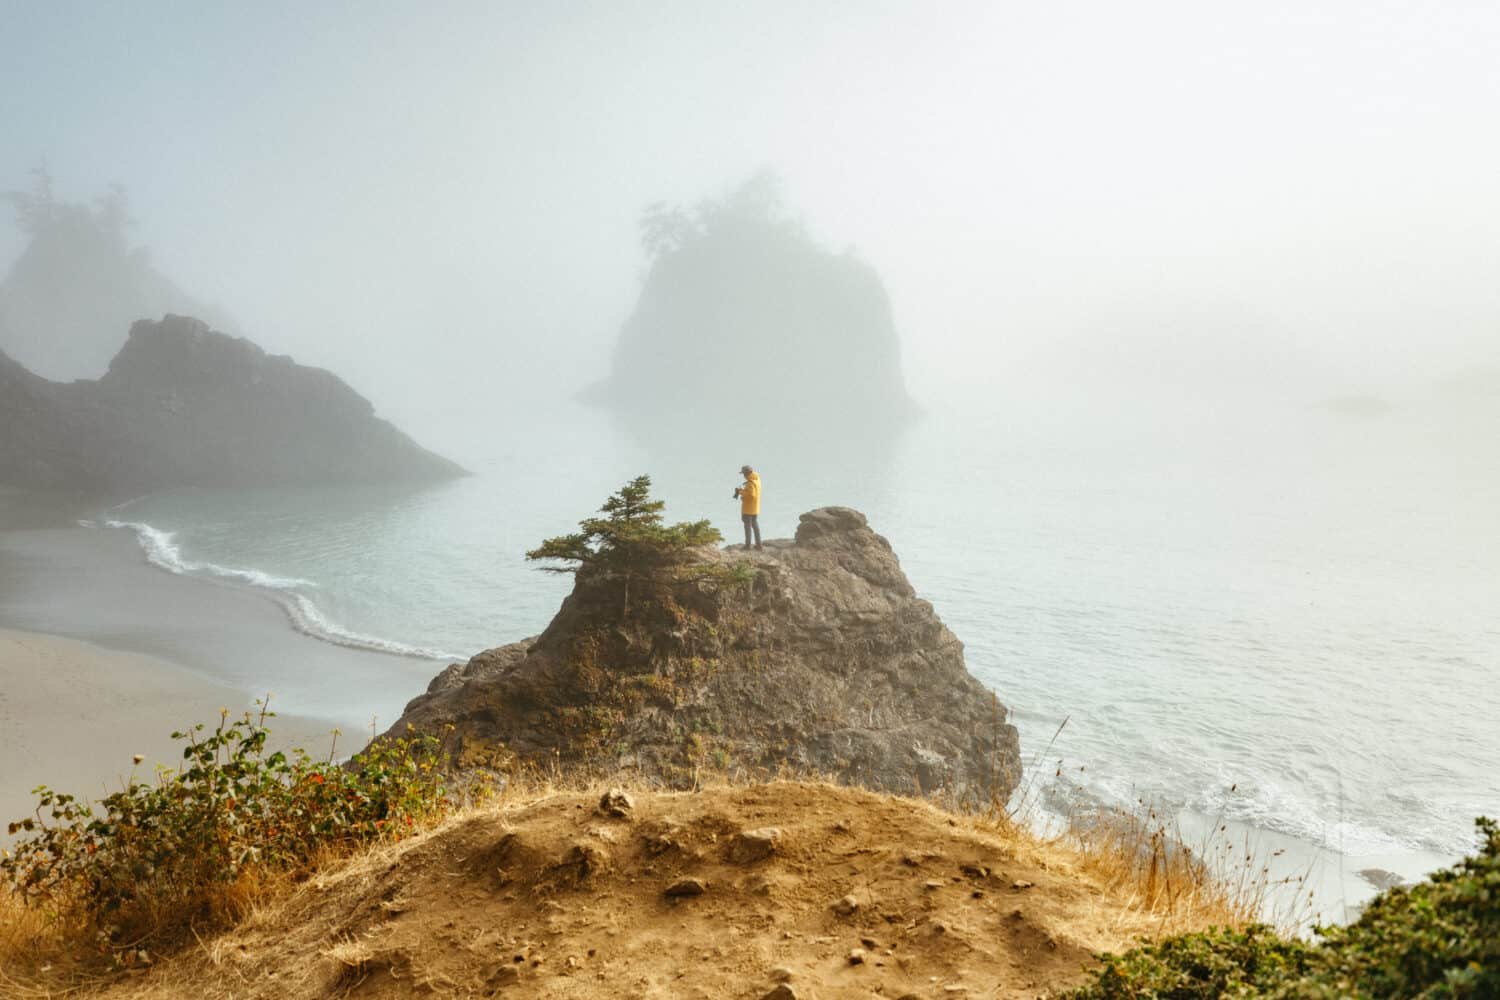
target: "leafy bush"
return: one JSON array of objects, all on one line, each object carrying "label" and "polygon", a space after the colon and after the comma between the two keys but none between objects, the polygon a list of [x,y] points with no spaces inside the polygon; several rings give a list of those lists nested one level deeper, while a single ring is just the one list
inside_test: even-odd
[{"label": "leafy bush", "polygon": [[371,745],[350,767],[312,758],[303,750],[267,753],[269,711],[231,721],[226,710],[211,732],[202,725],[171,735],[184,743],[182,768],[159,771],[155,783],[135,782],[94,804],[42,786],[35,816],[10,824],[9,832],[28,834],[0,859],[0,872],[28,905],[43,907],[87,934],[102,953],[130,957],[188,927],[213,923],[232,914],[233,887],[243,879],[306,871],[320,856],[342,854],[377,838],[401,838],[449,808],[437,755],[439,741],[434,737],[388,740]]},{"label": "leafy bush", "polygon": [[1078,998],[1171,998],[1175,1000],[1210,1000],[1221,997],[1253,997],[1290,976],[1299,976],[1305,971],[1311,946],[1300,941],[1283,939],[1266,925],[1253,925],[1242,931],[1211,929],[1206,932],[1177,935],[1121,956],[1107,955],[1095,983],[1071,995]]},{"label": "leafy bush", "polygon": [[1150,997],[1177,1000],[1217,997],[1500,998],[1500,823],[1480,817],[1480,852],[1416,885],[1388,890],[1375,898],[1356,921],[1345,927],[1321,927],[1314,943],[1285,939],[1261,924],[1240,932],[1220,931],[1175,936],[1118,956],[1107,954],[1094,982],[1070,995],[1081,1000],[1119,1000]]}]

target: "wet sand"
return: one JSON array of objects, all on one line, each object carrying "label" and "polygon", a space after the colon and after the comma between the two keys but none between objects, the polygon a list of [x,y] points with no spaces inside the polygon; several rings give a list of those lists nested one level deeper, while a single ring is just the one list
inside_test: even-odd
[{"label": "wet sand", "polygon": [[216,723],[221,707],[238,714],[269,694],[278,717],[269,724],[279,741],[326,753],[331,728],[340,727],[339,756],[363,746],[374,728],[385,729],[445,664],[332,645],[293,631],[281,606],[251,588],[174,575],[150,565],[132,535],[76,525],[89,511],[66,502],[17,504],[15,496],[0,495],[0,831],[35,805],[29,790],[42,784],[83,796],[117,790],[136,753],[147,755],[137,773],[148,776],[154,762],[181,758],[168,734],[195,723]]},{"label": "wet sand", "polygon": [[174,575],[149,564],[134,537],[128,532],[72,526],[0,531],[0,626],[82,640],[108,649],[137,653],[180,665],[206,679],[258,698],[270,692],[279,711],[328,719],[344,728],[367,731],[373,717],[382,728],[394,721],[408,701],[421,692],[446,663],[337,646],[294,631],[283,608],[266,594],[238,584]]}]

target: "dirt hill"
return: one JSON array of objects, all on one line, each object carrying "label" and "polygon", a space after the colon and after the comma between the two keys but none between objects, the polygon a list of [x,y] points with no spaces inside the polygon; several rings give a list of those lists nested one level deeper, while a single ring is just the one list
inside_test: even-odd
[{"label": "dirt hill", "polygon": [[575,589],[541,637],[490,650],[442,672],[390,730],[399,736],[411,729],[443,737],[459,766],[549,773],[556,767],[682,786],[702,771],[734,771],[750,777],[811,773],[882,791],[939,795],[981,806],[1007,798],[1021,775],[1018,742],[1004,705],[966,670],[961,643],[910,585],[889,543],[850,508],[828,507],[803,514],[794,540],[769,540],[763,552],[705,547],[649,600],[638,580],[625,615],[619,574],[600,577],[580,571]]},{"label": "dirt hill", "polygon": [[1073,868],[1065,855],[971,818],[950,815],[925,802],[821,784],[772,783],[675,793],[636,791],[625,801],[602,798],[600,792],[547,794],[509,806],[479,810],[428,833],[334,867],[232,931],[103,993],[110,998],[464,997],[627,998],[1035,997],[1076,984],[1095,951],[1121,948],[1152,923]]}]

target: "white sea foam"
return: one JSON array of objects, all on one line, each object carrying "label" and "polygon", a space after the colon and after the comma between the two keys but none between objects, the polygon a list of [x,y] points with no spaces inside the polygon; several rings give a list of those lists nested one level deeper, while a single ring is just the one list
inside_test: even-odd
[{"label": "white sea foam", "polygon": [[1335,812],[1331,818],[1303,793],[1275,781],[1243,782],[1232,792],[1226,787],[1201,792],[1187,803],[1193,810],[1207,816],[1220,816],[1253,826],[1286,834],[1338,853],[1356,856],[1405,853],[1409,851],[1440,849],[1446,846],[1423,841],[1420,837],[1399,835],[1353,815],[1340,819]]},{"label": "white sea foam", "polygon": [[213,563],[186,559],[175,541],[175,533],[161,530],[143,522],[105,521],[110,528],[127,529],[135,533],[149,562],[166,571],[181,575],[207,575],[236,581],[271,590],[288,590],[317,587],[314,582],[298,578],[277,576],[254,569],[243,569],[223,566]]},{"label": "white sea foam", "polygon": [[[176,542],[174,532],[164,531],[146,523],[109,520],[105,522],[108,527],[129,530],[135,534],[149,562],[156,567],[177,575],[211,577],[243,584],[270,592],[286,613],[289,621],[296,630],[315,639],[346,647],[430,660],[466,660],[464,656],[434,649],[410,645],[352,631],[330,620],[302,590],[317,588],[316,582],[299,578],[279,576],[259,570],[223,566],[216,563],[187,559]],[[80,522],[85,527],[93,524]]]},{"label": "white sea foam", "polygon": [[291,593],[281,602],[294,628],[306,635],[337,645],[398,655],[432,660],[465,661],[469,657],[429,648],[409,645],[351,631],[329,620],[311,599],[299,593]]}]

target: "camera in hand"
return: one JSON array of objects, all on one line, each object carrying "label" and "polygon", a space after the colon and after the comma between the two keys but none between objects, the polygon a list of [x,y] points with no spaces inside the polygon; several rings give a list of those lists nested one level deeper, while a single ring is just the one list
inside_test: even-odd
[{"label": "camera in hand", "polygon": [[742,492],[742,488],[735,488],[733,492],[733,498],[738,499],[741,497]]}]

